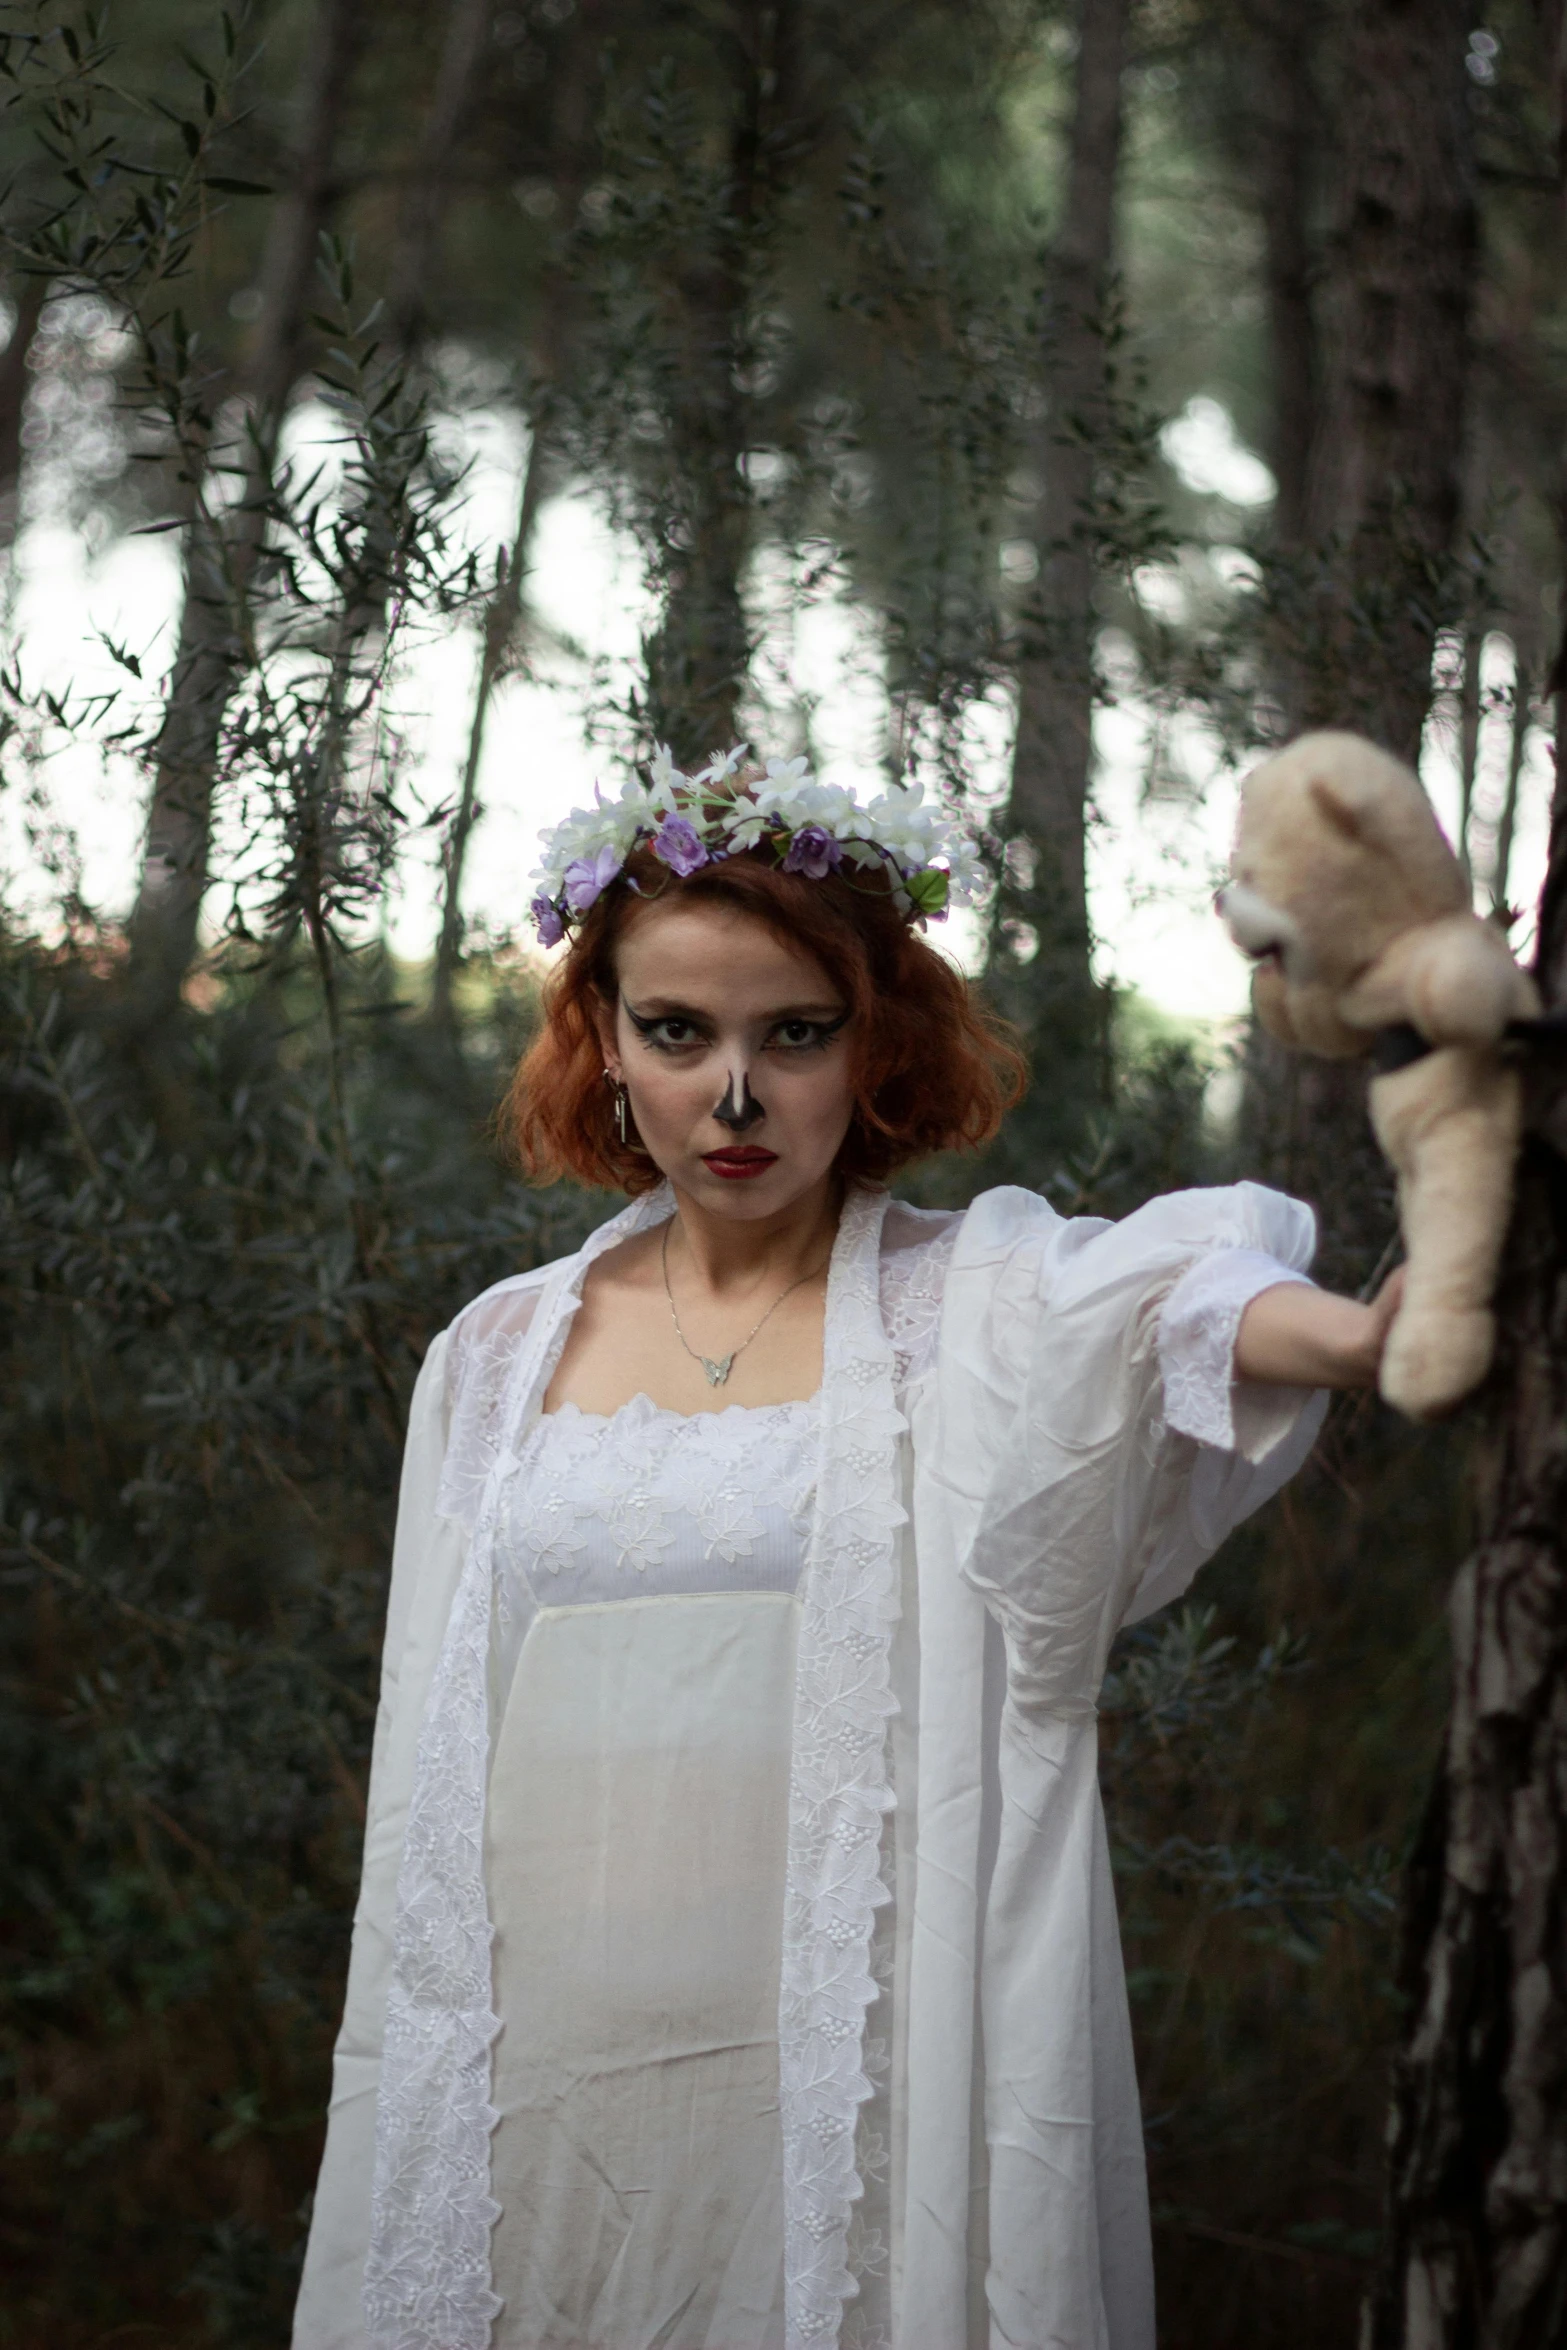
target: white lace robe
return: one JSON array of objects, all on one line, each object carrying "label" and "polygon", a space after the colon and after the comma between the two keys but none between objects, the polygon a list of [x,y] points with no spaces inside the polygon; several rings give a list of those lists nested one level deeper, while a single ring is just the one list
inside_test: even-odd
[{"label": "white lace robe", "polygon": [[[960,1217],[928,1217],[864,1190],[847,1203],[830,1271],[821,1395],[766,1432],[731,1413],[737,1450],[704,1507],[675,1457],[725,1438],[622,1422],[540,1430],[540,1405],[592,1256],[670,1213],[667,1193],[634,1204],[569,1261],[489,1291],[433,1346],[415,1397],[402,1490],[361,1894],[328,2137],[294,2335],[296,2350],[852,2350],[1153,2350],[1152,2288],[1140,2126],[1096,1766],[1094,1702],[1114,1631],[1182,1592],[1205,1556],[1300,1463],[1321,1415],[1306,1395],[1233,1383],[1233,1336],[1247,1301],[1310,1261],[1310,1213],[1275,1193],[1244,1185],[1161,1198],[1119,1225],[1060,1219],[1032,1193],[991,1192]],[[695,2150],[656,2227],[631,2227],[604,2149],[632,2145],[634,2192],[682,2127]],[[706,2088],[625,2098],[605,2081],[662,2082],[679,2050],[704,2057]],[[610,1541],[589,1540],[580,1502],[554,1473],[575,1443]],[[682,1971],[679,1910],[699,1883],[712,1891],[694,1964]],[[735,1789],[727,1808],[699,1768],[680,1786],[705,1737]],[[653,1577],[629,1609],[612,1576]],[[582,2246],[603,2224],[636,2252]]]}]

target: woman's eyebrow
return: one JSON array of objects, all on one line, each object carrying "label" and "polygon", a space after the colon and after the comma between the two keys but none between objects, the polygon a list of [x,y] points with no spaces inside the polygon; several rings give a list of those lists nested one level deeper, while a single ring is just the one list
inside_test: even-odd
[{"label": "woman's eyebrow", "polygon": [[[719,1016],[679,1000],[654,995],[638,1006],[623,997],[625,1009],[634,1022],[654,1021],[674,1017],[711,1023]],[[843,1022],[849,1017],[849,1010],[840,1002],[815,1001],[768,1008],[756,1016],[761,1022],[774,1023],[795,1019]]]},{"label": "woman's eyebrow", "polygon": [[634,1006],[627,998],[621,997],[624,1008],[635,1023],[649,1023],[676,1016],[691,1021],[711,1021],[713,1014],[674,998],[653,996],[642,1007]]}]

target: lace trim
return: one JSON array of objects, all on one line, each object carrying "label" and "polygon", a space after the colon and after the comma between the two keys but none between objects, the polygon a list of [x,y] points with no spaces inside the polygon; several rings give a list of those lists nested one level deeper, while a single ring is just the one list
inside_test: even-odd
[{"label": "lace trim", "polygon": [[893,1351],[895,1384],[900,1395],[924,1376],[935,1363],[945,1285],[962,1220],[956,1217],[934,1239],[884,1253],[880,1262],[879,1289],[882,1319]]},{"label": "lace trim", "polygon": [[853,2209],[845,2256],[856,2285],[856,2297],[844,2308],[837,2350],[891,2350],[892,2151],[894,2128],[892,2097],[896,1925],[891,1912],[896,1901],[895,1840],[890,1814],[883,1822],[880,1867],[890,1900],[879,1916],[869,1953],[870,1969],[879,1997],[867,2014],[863,2062],[875,2092],[859,2109],[856,2125],[856,2161],[865,2191]]},{"label": "lace trim", "polygon": [[1310,1285],[1306,1277],[1257,1250],[1220,1247],[1197,1261],[1171,1290],[1160,1315],[1158,1343],[1166,1423],[1172,1431],[1223,1451],[1237,1450],[1235,1348],[1239,1325],[1247,1306],[1265,1289],[1285,1283]]},{"label": "lace trim", "polygon": [[875,1909],[889,1898],[879,1868],[882,1819],[891,1806],[885,1727],[893,1712],[889,1648],[896,1616],[895,1541],[906,1516],[897,1495],[896,1438],[905,1424],[894,1401],[892,1351],[879,1306],[879,1242],[886,1195],[859,1192],[845,1206],[830,1273],[824,1342],[823,1425],[816,1514],[803,1580],[796,1683],[780,2007],[781,2106],[784,2144],[785,2338],[789,2350],[837,2342],[844,2303],[857,2289],[848,2258],[849,2221],[862,2188],[854,2160],[858,2107],[875,2092],[865,2064],[864,2016],[879,1990],[869,1963]]},{"label": "lace trim", "polygon": [[644,1198],[600,1229],[544,1289],[529,1329],[488,1364],[495,1384],[485,1400],[490,1459],[473,1520],[473,1538],[436,1670],[418,1748],[398,1884],[391,1977],[378,2101],[364,2311],[372,2350],[488,2350],[492,2321],[501,2306],[490,2285],[490,2232],[498,2210],[490,2195],[490,2052],[500,2023],[491,2006],[491,1929],[482,1861],[489,1743],[488,1668],[496,1542],[520,1443],[557,1356],[585,1269],[600,1252],[670,1212],[667,1191]]},{"label": "lace trim", "polygon": [[485,1671],[489,1634],[489,1574],[475,1551],[464,1571],[421,1738],[401,1869],[378,2106],[370,2247],[365,2271],[364,2310],[371,2341],[390,2350],[481,2350],[501,2303],[489,2285],[489,2237],[500,2208],[489,2194],[489,2137],[499,2116],[489,2100],[491,2047],[501,2024],[491,2005],[491,1930],[481,1884],[476,1902],[472,1881],[482,1853],[487,1737]]}]

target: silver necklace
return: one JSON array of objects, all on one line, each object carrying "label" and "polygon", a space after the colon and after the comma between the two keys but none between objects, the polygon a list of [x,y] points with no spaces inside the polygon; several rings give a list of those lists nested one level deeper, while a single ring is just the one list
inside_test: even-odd
[{"label": "silver necklace", "polygon": [[677,1336],[688,1356],[701,1363],[710,1388],[727,1384],[734,1361],[751,1343],[771,1316],[790,1294],[813,1278],[822,1268],[817,1266],[795,1280],[777,1297],[743,1340],[727,1355],[717,1359],[709,1358],[692,1348],[680,1325],[669,1277],[667,1255],[672,1218],[664,1227],[661,1248],[661,1264],[666,1295]]}]

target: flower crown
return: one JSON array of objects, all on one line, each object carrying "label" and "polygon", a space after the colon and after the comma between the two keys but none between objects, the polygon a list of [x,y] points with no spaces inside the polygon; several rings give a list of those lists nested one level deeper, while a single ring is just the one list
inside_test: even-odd
[{"label": "flower crown", "polygon": [[575,811],[547,835],[530,908],[541,944],[553,947],[622,872],[629,858],[643,842],[672,873],[682,878],[734,854],[766,848],[781,870],[817,880],[843,867],[884,868],[893,880],[893,901],[908,919],[943,918],[949,906],[973,897],[983,875],[973,845],[937,807],[924,805],[922,785],[890,786],[864,807],[844,789],[815,782],[804,758],[766,762],[765,778],[737,787],[731,781],[746,760],[747,746],[739,745],[690,777],[675,768],[669,750],[660,745],[643,779],[633,776],[615,801],[597,792],[594,808]]}]

